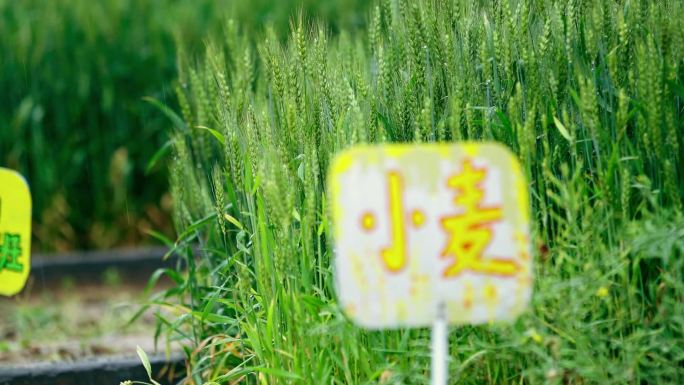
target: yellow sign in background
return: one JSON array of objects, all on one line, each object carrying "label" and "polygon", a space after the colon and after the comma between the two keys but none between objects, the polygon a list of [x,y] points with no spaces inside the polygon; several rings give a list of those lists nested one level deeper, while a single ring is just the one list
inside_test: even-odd
[{"label": "yellow sign in background", "polygon": [[28,278],[30,269],[31,216],[31,196],[27,183],[21,175],[11,170],[0,168],[0,295],[10,296],[16,294],[22,290]]},{"label": "yellow sign in background", "polygon": [[511,320],[518,316],[528,304],[532,290],[532,278],[529,227],[530,216],[527,184],[518,160],[506,147],[495,143],[457,143],[459,144],[391,145],[352,148],[338,155],[331,166],[329,183],[334,229],[336,281],[339,300],[345,312],[357,323],[370,329],[430,326],[442,308],[449,323],[458,324]]}]

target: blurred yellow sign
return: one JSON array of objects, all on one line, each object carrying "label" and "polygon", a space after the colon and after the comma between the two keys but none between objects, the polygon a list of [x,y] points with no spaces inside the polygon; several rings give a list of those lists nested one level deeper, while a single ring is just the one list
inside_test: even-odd
[{"label": "blurred yellow sign", "polygon": [[333,213],[337,287],[340,303],[349,317],[362,326],[369,328],[415,327],[432,325],[441,310],[451,324],[479,323],[514,319],[526,306],[530,299],[532,282],[529,231],[529,202],[527,185],[518,161],[506,147],[492,143],[464,143],[466,144],[392,145],[353,148],[338,155],[331,166],[329,184]]},{"label": "blurred yellow sign", "polygon": [[10,296],[20,292],[23,288],[29,275],[30,265],[31,219],[31,198],[28,186],[21,175],[11,170],[0,168],[0,295]]}]

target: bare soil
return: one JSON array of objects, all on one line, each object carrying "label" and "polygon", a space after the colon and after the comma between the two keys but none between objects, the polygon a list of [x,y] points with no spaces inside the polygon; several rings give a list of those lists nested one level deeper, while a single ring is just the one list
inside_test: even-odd
[{"label": "bare soil", "polygon": [[39,362],[74,361],[93,358],[123,356],[136,357],[136,346],[140,346],[149,354],[159,353],[154,342],[155,321],[153,312],[148,310],[133,323],[128,323],[144,301],[142,294],[146,281],[134,282],[123,282],[116,273],[111,271],[97,284],[82,284],[66,278],[58,285],[42,286],[31,282],[21,295],[14,298],[0,298],[0,367],[18,367]]}]

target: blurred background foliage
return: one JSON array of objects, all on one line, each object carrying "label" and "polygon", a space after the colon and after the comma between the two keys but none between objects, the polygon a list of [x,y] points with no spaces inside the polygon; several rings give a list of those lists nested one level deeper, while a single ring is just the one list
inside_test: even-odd
[{"label": "blurred background foliage", "polygon": [[0,166],[12,168],[24,174],[30,184],[34,201],[34,248],[44,251],[110,247],[137,244],[145,240],[145,229],[152,228],[169,234],[173,232],[168,213],[172,204],[167,192],[165,167],[154,167],[147,172],[149,161],[167,140],[164,130],[170,125],[165,116],[141,98],[149,96],[174,108],[173,82],[176,77],[177,47],[184,47],[185,57],[204,51],[204,40],[221,30],[226,17],[237,19],[245,32],[254,32],[269,24],[283,37],[287,36],[292,16],[300,12],[327,21],[332,30],[356,28],[365,18],[365,1],[320,2],[310,0],[252,1],[204,0],[187,1],[165,0],[105,0],[99,1],[77,0],[0,0],[0,107]]}]

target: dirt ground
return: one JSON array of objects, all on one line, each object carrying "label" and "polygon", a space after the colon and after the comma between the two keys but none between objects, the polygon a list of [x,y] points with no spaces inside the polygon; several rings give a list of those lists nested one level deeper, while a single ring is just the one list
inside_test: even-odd
[{"label": "dirt ground", "polygon": [[65,278],[57,287],[40,287],[31,281],[22,294],[13,298],[0,298],[0,367],[13,367],[40,362],[72,361],[95,357],[124,356],[136,356],[136,346],[140,346],[149,354],[164,351],[164,342],[160,341],[156,351],[154,342],[155,320],[153,311],[147,311],[133,323],[128,324],[144,299],[142,292],[147,282],[122,282],[115,271],[107,274],[100,285],[89,284],[84,286]]}]

